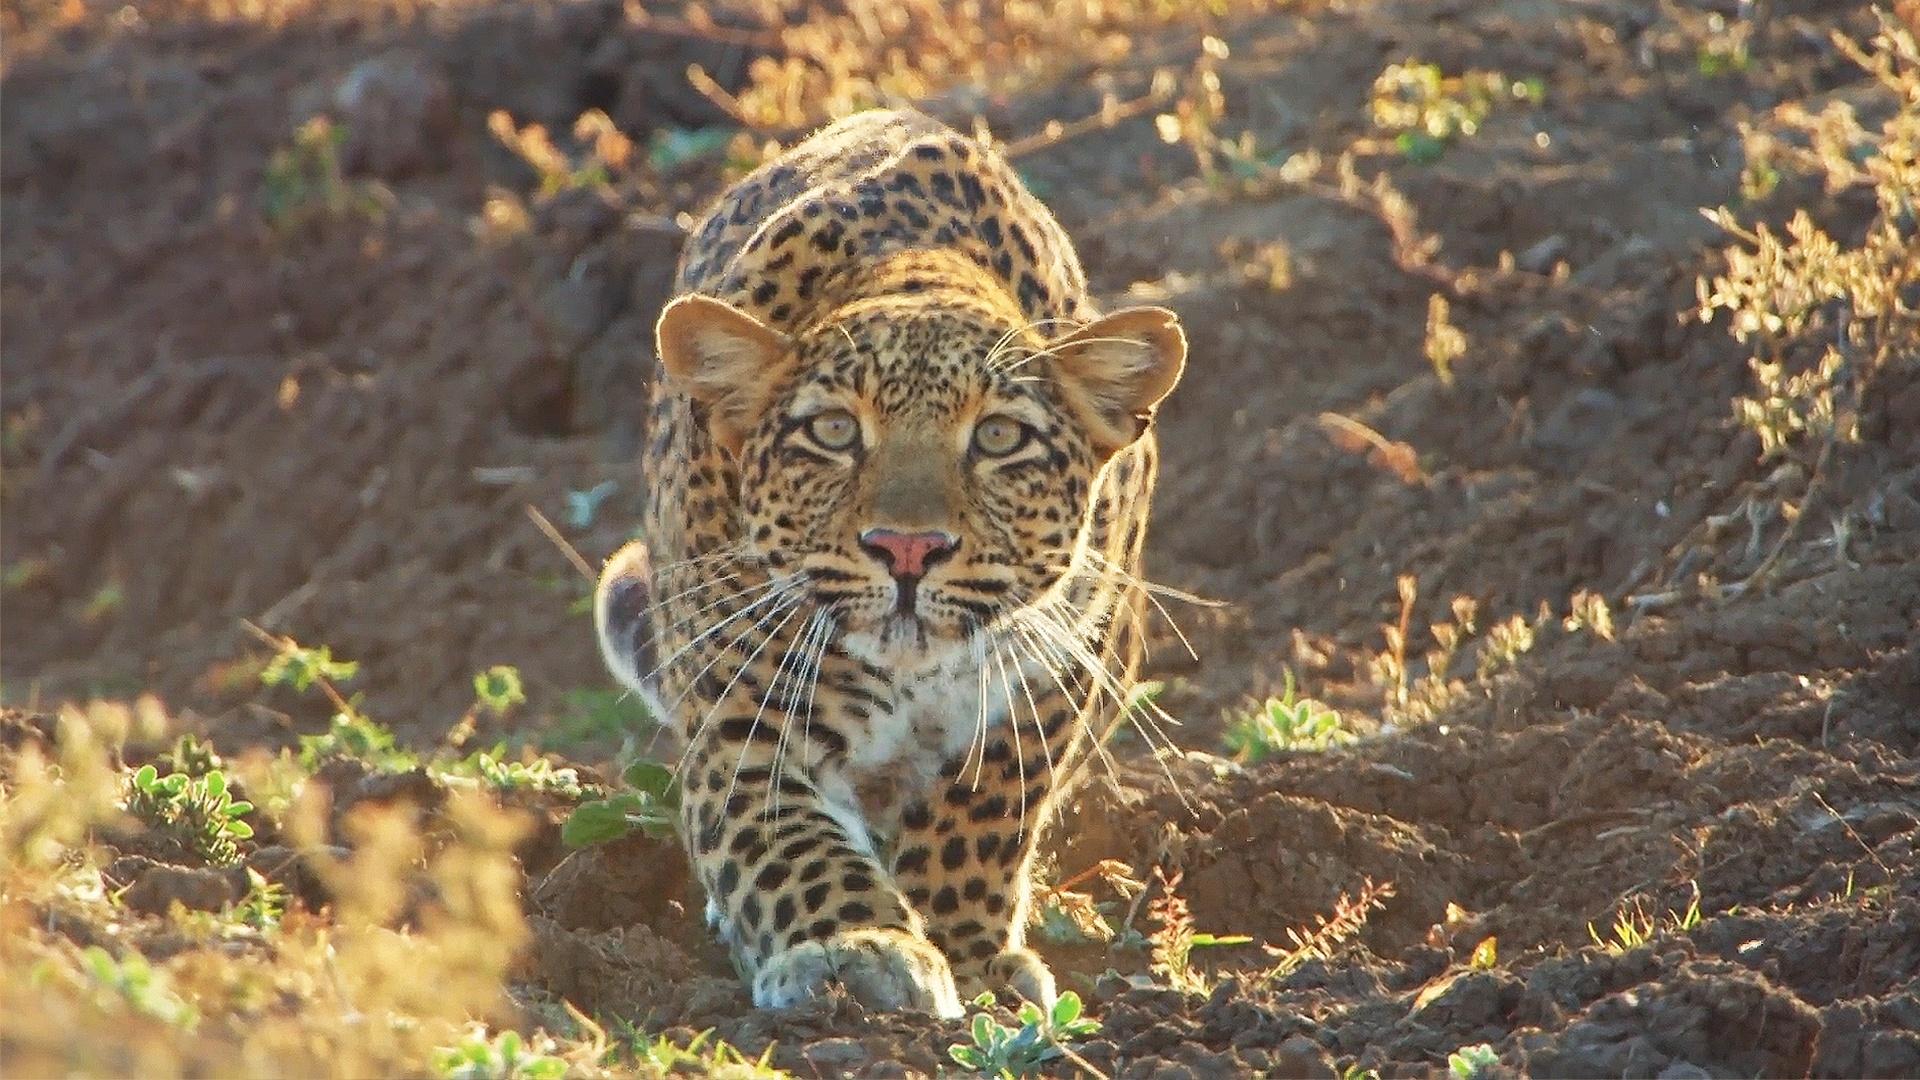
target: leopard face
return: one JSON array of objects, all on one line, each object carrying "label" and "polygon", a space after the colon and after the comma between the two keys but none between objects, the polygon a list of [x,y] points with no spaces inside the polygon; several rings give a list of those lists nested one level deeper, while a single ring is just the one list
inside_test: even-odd
[{"label": "leopard face", "polygon": [[1185,347],[1169,314],[1136,308],[1052,342],[1015,314],[958,298],[894,297],[850,306],[814,328],[787,338],[714,301],[703,301],[686,321],[672,309],[662,318],[662,355],[670,371],[706,396],[717,441],[731,450],[739,466],[738,511],[749,555],[774,573],[801,575],[817,609],[831,614],[847,648],[875,663],[906,671],[939,665],[965,650],[973,635],[1020,610],[1046,605],[1073,563],[1101,469],[1145,429],[1149,412],[1177,375]]}]

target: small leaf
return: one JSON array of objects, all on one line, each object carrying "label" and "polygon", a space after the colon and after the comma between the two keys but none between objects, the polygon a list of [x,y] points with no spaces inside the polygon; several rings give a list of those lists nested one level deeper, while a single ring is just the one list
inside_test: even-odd
[{"label": "small leaf", "polygon": [[228,836],[235,839],[248,839],[254,835],[254,829],[244,821],[231,821],[226,824],[223,831]]},{"label": "small leaf", "polygon": [[1055,1001],[1052,1014],[1053,1025],[1058,1029],[1070,1025],[1081,1016],[1083,1007],[1082,1003],[1076,992],[1068,991],[1059,996]]},{"label": "small leaf", "polygon": [[984,1046],[990,1045],[993,1039],[995,1025],[990,1017],[984,1013],[977,1013],[974,1018],[971,1029],[976,1045]]},{"label": "small leaf", "polygon": [[1194,933],[1190,941],[1193,947],[1221,947],[1238,945],[1250,943],[1253,939],[1246,935],[1216,935],[1208,933]]},{"label": "small leaf", "polygon": [[1470,960],[1470,967],[1477,971],[1489,971],[1498,965],[1497,936],[1489,936],[1474,947]]},{"label": "small leaf", "polygon": [[674,774],[672,769],[657,762],[641,760],[631,764],[623,774],[623,779],[628,786],[640,792],[662,799],[674,788]]},{"label": "small leaf", "polygon": [[134,786],[142,791],[151,790],[157,780],[157,768],[151,764],[145,764],[137,771],[133,779]]},{"label": "small leaf", "polygon": [[203,781],[205,793],[216,799],[225,794],[227,787],[226,780],[222,772],[215,770],[206,774]]},{"label": "small leaf", "polygon": [[585,847],[618,839],[629,834],[633,827],[624,808],[614,799],[585,802],[577,807],[562,826],[562,841],[571,847]]}]

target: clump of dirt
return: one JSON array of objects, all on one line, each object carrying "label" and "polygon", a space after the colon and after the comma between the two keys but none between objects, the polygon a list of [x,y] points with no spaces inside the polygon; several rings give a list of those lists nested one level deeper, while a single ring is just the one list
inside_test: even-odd
[{"label": "clump of dirt", "polygon": [[[1835,100],[1886,108],[1828,34],[1872,31],[1866,4],[1779,3],[1730,61],[1725,5],[1365,3],[1171,23],[1100,69],[1032,93],[943,96],[932,107],[1025,143],[1017,166],[1070,229],[1102,297],[1169,304],[1192,334],[1192,369],[1164,412],[1152,577],[1227,604],[1173,608],[1199,659],[1160,626],[1150,660],[1185,755],[1160,766],[1126,748],[1082,789],[1054,855],[1068,874],[1108,858],[1176,868],[1197,928],[1282,945],[1372,878],[1396,892],[1352,940],[1282,976],[1256,945],[1206,952],[1198,995],[1145,985],[1138,938],[1048,949],[1104,1027],[1074,1052],[1110,1075],[1428,1073],[1484,1043],[1507,1072],[1554,1075],[1913,1075],[1920,1056],[1920,387],[1902,367],[1857,404],[1860,439],[1835,451],[1780,573],[1760,576],[1805,488],[1729,415],[1750,384],[1749,350],[1693,314],[1724,237],[1698,208],[1729,204],[1776,224],[1802,206],[1838,237],[1857,236],[1873,207],[1793,178],[1744,205],[1742,125]],[[285,748],[328,723],[321,703],[258,688],[259,647],[241,619],[362,661],[363,707],[421,747],[456,728],[549,750],[606,681],[578,603],[587,586],[529,506],[591,565],[627,539],[645,488],[636,471],[652,334],[680,241],[674,218],[712,197],[734,150],[676,151],[784,41],[762,15],[701,19],[600,2],[234,20],[187,3],[9,21],[0,120],[5,483],[0,485],[8,702],[155,693],[226,752]],[[708,933],[678,849],[644,836],[572,852],[558,838],[568,799],[513,795],[536,825],[516,848],[531,936],[512,991],[536,1018],[562,998],[591,1015],[685,1037],[702,1030],[804,1076],[944,1069],[959,1025],[868,1012],[837,995],[785,1013],[754,1012]],[[330,897],[288,839],[263,831],[231,869],[169,863],[128,835],[106,874],[136,912],[220,908],[247,894],[249,866],[317,913]],[[1373,78],[1403,60],[1539,83],[1424,160],[1382,138],[1367,110]],[[1221,715],[1280,687],[1288,670],[1366,739],[1247,766],[1217,758]],[[1382,706],[1383,626],[1408,625],[1410,683],[1458,595],[1473,598],[1480,622],[1453,667],[1470,674],[1424,724]],[[592,183],[542,174],[497,138],[489,114],[545,125],[561,144],[582,111],[603,109],[645,162]],[[1174,138],[1150,109],[1093,130],[1046,131],[1152,89],[1158,67],[1217,95],[1239,159]],[[449,797],[443,780],[340,760],[321,770],[341,853],[354,806],[407,804],[429,820]],[[474,672],[517,665],[529,702],[501,719],[469,715]],[[14,753],[59,745],[54,719],[0,712],[0,781]],[[1435,295],[1468,344],[1444,373],[1425,354]],[[1610,604],[1614,626],[1570,621],[1583,589]],[[83,945],[108,936],[55,910],[42,921]],[[1531,647],[1496,648],[1487,629],[1520,615]],[[1647,920],[1644,943],[1618,937],[1622,913]]]}]

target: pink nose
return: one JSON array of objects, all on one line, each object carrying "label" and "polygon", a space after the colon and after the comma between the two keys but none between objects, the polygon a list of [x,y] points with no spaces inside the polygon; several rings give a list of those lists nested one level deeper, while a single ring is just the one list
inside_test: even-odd
[{"label": "pink nose", "polygon": [[861,533],[859,539],[862,548],[888,567],[890,573],[897,578],[917,578],[923,576],[928,569],[949,557],[958,545],[958,538],[941,531],[903,532],[882,528],[870,528]]}]

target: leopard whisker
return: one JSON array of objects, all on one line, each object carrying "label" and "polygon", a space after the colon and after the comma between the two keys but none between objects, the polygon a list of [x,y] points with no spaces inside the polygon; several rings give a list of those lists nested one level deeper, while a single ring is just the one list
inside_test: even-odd
[{"label": "leopard whisker", "polygon": [[[781,599],[721,649],[700,673],[687,683],[681,693],[669,707],[669,712],[679,703],[719,660],[729,655],[751,636],[761,632],[777,617],[785,616],[779,625],[783,626],[805,602],[804,593],[799,590],[779,594]],[[732,676],[697,725],[687,734],[686,745],[694,745],[705,732],[719,708],[724,703],[741,676],[772,640],[773,634],[768,634],[744,661],[737,666]],[[684,765],[684,759],[675,769],[676,775]]]},{"label": "leopard whisker", "polygon": [[[731,614],[715,622],[683,644],[670,656],[659,662],[639,680],[643,683],[662,674],[669,666],[689,651],[717,634],[731,622],[776,596],[784,595],[789,589],[804,582],[804,573],[796,573],[785,578],[757,584],[714,601],[706,607],[683,618],[682,622],[692,621],[726,603],[751,596],[755,598]],[[656,627],[655,636],[657,640],[660,635]]]},{"label": "leopard whisker", "polygon": [[[1050,745],[1045,732],[1036,699],[1033,694],[1024,664],[1020,663],[1017,656],[1014,670],[1020,680],[1023,694],[1028,704],[1047,769],[1050,785],[1056,782],[1055,767]],[[1019,645],[1020,640],[1011,638],[1010,644]],[[1023,632],[1025,627],[1016,627],[1016,632]]]},{"label": "leopard whisker", "polygon": [[1105,344],[1127,344],[1145,347],[1143,342],[1133,338],[1097,336],[1091,337],[1079,338],[1031,351],[1013,363],[1003,365],[998,370],[1002,373],[1010,373],[1037,359],[1057,356],[1060,350],[1070,344],[1075,346],[1098,343]]},{"label": "leopard whisker", "polygon": [[746,553],[750,546],[749,542],[741,540],[720,547],[707,552],[651,567],[651,574],[656,578],[666,575],[675,574],[688,569],[718,561],[736,558]]},{"label": "leopard whisker", "polygon": [[[825,653],[825,632],[830,624],[830,616],[825,610],[817,610],[797,639],[801,644],[801,662],[789,677],[788,695],[783,704],[785,715],[772,766],[767,804],[770,810],[762,818],[779,813],[781,783],[785,769],[785,758],[796,719],[795,710],[799,702],[802,673],[817,667],[817,660]],[[803,744],[803,767],[809,764]],[[810,710],[803,723],[811,720]],[[818,638],[819,646],[813,645]]]},{"label": "leopard whisker", "polygon": [[[996,642],[993,654],[1001,679],[1007,706],[1008,727],[1016,758],[1020,794],[1019,815],[1019,830],[1024,835],[1027,816],[1027,785],[1020,725],[1003,648],[1007,643],[1004,639]],[[1036,707],[1031,710],[1037,730],[1039,724]],[[1018,669],[1018,657],[1014,666]]]},{"label": "leopard whisker", "polygon": [[968,761],[973,758],[977,748],[979,759],[975,767],[973,790],[977,791],[984,767],[987,731],[986,699],[987,689],[987,663],[989,635],[984,629],[975,633],[971,642],[975,669],[978,677],[977,701],[978,705],[976,729],[955,778],[966,771]]},{"label": "leopard whisker", "polygon": [[811,725],[814,717],[818,686],[824,669],[824,661],[838,628],[835,623],[834,609],[830,606],[820,610],[827,619],[808,681],[808,698],[802,726],[802,761],[811,768],[812,760],[810,745]]},{"label": "leopard whisker", "polygon": [[[1032,630],[1023,624],[1019,624],[1024,646],[1053,681],[1060,693],[1071,701],[1077,714],[1084,714],[1090,706],[1090,697],[1085,683],[1068,667],[1075,689],[1070,693],[1066,685],[1067,679],[1059,668],[1044,655],[1041,644],[1037,641]],[[1116,764],[1102,742],[1096,739],[1089,739],[1094,754],[1104,766],[1111,781],[1117,785],[1119,781]]]},{"label": "leopard whisker", "polygon": [[1066,649],[1094,678],[1096,687],[1112,699],[1119,714],[1097,741],[1103,744],[1120,722],[1131,720],[1147,742],[1168,780],[1185,805],[1192,806],[1183,788],[1167,763],[1166,756],[1179,753],[1177,747],[1152,714],[1156,712],[1171,724],[1180,723],[1151,701],[1135,703],[1100,656],[1093,653],[1085,643],[1059,622],[1056,603],[1048,606],[1025,609],[1022,613],[1035,628],[1051,638],[1055,646]]},{"label": "leopard whisker", "polygon": [[[785,613],[778,624],[772,626],[729,681],[703,719],[699,730],[703,733],[714,716],[727,702],[733,687],[745,671],[756,663],[758,659],[802,610],[805,601],[798,599],[784,609]],[[729,802],[737,789],[739,776],[752,749],[761,713],[756,711],[753,723],[742,743],[722,806]],[[769,681],[768,696],[778,676],[777,672]],[[760,708],[764,711],[767,695],[763,695]],[[697,741],[697,734],[689,743]],[[791,640],[788,647],[789,654],[791,650]]]}]

